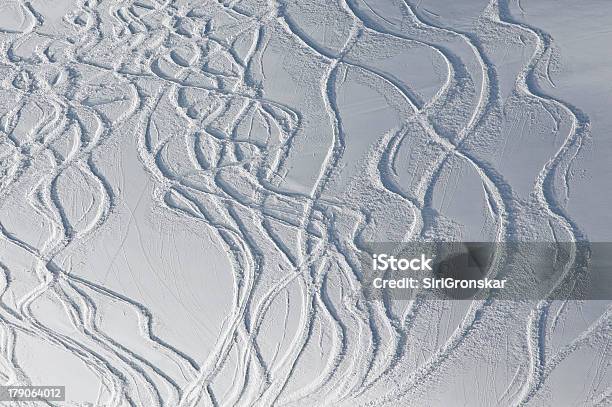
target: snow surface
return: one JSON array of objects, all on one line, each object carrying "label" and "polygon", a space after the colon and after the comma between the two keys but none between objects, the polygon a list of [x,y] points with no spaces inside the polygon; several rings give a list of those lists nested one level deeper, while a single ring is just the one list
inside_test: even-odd
[{"label": "snow surface", "polygon": [[605,0],[335,0],[329,1],[293,0],[1,0],[0,15],[0,383],[9,384],[66,385],[67,406],[612,406],[612,309],[607,301],[364,301],[358,253],[371,241],[550,241],[612,241],[612,156],[612,2]]}]

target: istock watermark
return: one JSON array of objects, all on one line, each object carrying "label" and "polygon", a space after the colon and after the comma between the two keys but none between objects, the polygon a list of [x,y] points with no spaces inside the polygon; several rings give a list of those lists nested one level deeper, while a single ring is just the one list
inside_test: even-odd
[{"label": "istock watermark", "polygon": [[376,253],[372,255],[372,266],[373,270],[378,271],[394,270],[395,271],[401,270],[402,271],[410,270],[417,271],[423,271],[427,270],[432,271],[432,263],[433,259],[427,257],[422,253],[420,258],[414,258],[410,259],[402,258],[396,258],[392,255]]},{"label": "istock watermark", "polygon": [[547,299],[612,300],[612,243],[604,242],[406,242],[399,243],[383,242],[369,242],[361,255],[362,277],[362,287],[368,299],[384,299],[407,300],[419,298],[436,300],[493,298],[514,301]]}]

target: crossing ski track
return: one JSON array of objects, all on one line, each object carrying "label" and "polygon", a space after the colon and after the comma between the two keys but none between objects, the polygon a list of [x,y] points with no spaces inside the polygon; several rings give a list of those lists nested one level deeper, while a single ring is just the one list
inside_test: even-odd
[{"label": "crossing ski track", "polygon": [[[485,0],[469,24],[459,24],[432,2],[355,0],[327,2],[271,0],[222,1],[166,0],[64,0],[53,6],[43,0],[11,0],[0,5],[1,90],[0,115],[0,375],[3,384],[57,384],[42,366],[64,360],[78,368],[66,384],[69,406],[361,406],[546,405],[547,395],[561,390],[580,368],[589,381],[572,395],[572,405],[611,406],[610,304],[562,303],[548,299],[510,303],[490,299],[466,302],[366,300],[361,287],[363,276],[359,256],[368,241],[489,240],[587,241],[588,233],[566,209],[579,168],[592,135],[590,114],[557,93],[564,83],[556,76],[561,55],[554,36],[529,22],[529,1]],[[499,164],[508,144],[538,166],[536,172]],[[532,129],[527,137],[545,140],[545,149],[516,144],[504,131],[519,126]],[[529,194],[519,193],[507,171],[525,172],[532,180]],[[499,50],[516,54],[510,81]],[[54,355],[35,360],[27,355],[39,345]],[[481,225],[481,236],[465,235],[466,221]],[[569,262],[582,262],[589,254],[576,247]],[[200,245],[215,256],[203,259],[193,252]],[[135,288],[128,288],[116,273],[128,274]],[[70,389],[77,387],[91,398],[78,398]],[[402,60],[398,67],[389,62],[395,54]],[[526,116],[543,118],[519,124]]]}]

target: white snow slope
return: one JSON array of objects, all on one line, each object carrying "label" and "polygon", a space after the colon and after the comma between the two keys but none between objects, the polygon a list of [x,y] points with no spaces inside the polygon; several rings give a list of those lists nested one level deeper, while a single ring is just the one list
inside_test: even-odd
[{"label": "white snow slope", "polygon": [[611,301],[364,301],[358,254],[369,241],[552,241],[611,241],[612,156],[612,2],[605,0],[1,0],[0,9],[0,384],[66,385],[66,402],[6,404],[81,406],[612,406]]}]

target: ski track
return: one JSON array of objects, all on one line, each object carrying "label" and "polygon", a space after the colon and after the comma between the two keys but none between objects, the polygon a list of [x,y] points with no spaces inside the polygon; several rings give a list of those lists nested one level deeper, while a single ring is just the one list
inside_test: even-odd
[{"label": "ski track", "polygon": [[[295,14],[293,2],[268,0],[252,7],[239,1],[131,1],[73,0],[70,12],[61,18],[62,34],[33,0],[11,2],[22,17],[19,29],[0,29],[3,73],[2,90],[13,99],[0,114],[0,145],[6,152],[0,180],[0,210],[15,202],[30,209],[50,230],[46,240],[33,243],[0,219],[0,249],[29,259],[34,273],[26,279],[0,257],[3,287],[0,296],[0,372],[3,383],[32,383],[15,352],[20,337],[37,338],[76,358],[99,379],[99,395],[90,405],[125,406],[418,405],[427,389],[449,376],[475,336],[484,335],[482,326],[500,316],[496,300],[473,301],[442,342],[428,349],[419,363],[411,354],[416,336],[437,306],[418,298],[397,314],[392,301],[366,302],[360,289],[362,274],[357,254],[365,249],[363,235],[373,221],[375,203],[395,202],[408,208],[413,219],[404,233],[404,241],[444,238],[441,214],[435,208],[436,188],[446,183],[444,172],[457,161],[476,172],[492,223],[491,235],[497,242],[524,238],[520,218],[524,205],[495,163],[472,147],[503,114],[500,81],[485,34],[513,33],[531,53],[516,74],[514,92],[521,101],[537,105],[554,120],[556,133],[569,123],[563,142],[542,167],[533,184],[533,206],[543,213],[554,240],[583,241],[588,236],[565,210],[572,178],[570,171],[590,133],[590,117],[570,102],[547,94],[547,86],[558,87],[550,71],[554,40],[547,32],[523,22],[529,10],[519,1],[490,0],[472,30],[452,28],[418,2],[390,1],[402,22],[397,24],[364,0],[339,0],[333,6],[340,24],[348,24],[339,45],[329,45],[314,37]],[[123,205],[122,191],[105,172],[98,153],[126,138],[126,131],[133,137],[138,155],[129,158],[143,168],[153,187],[150,198],[158,212],[181,218],[208,232],[227,255],[233,282],[229,309],[208,355],[200,359],[163,338],[153,307],[106,285],[108,272],[101,282],[67,263],[63,256],[84,248],[107,230]],[[501,397],[510,405],[531,405],[557,367],[575,352],[610,334],[610,308],[573,340],[552,352],[546,335],[557,326],[558,315],[552,318],[550,299],[522,305],[524,359]],[[341,88],[355,75],[394,102],[399,122],[370,144],[365,163],[346,196],[332,197],[338,177],[345,171],[351,136],[342,107]],[[317,84],[296,82],[295,86],[317,86],[321,116],[268,96],[264,59],[272,44],[290,44],[300,58],[307,58],[321,71]],[[443,62],[442,82],[431,97],[425,99],[415,87],[359,55],[359,48],[370,38],[407,47],[422,47]],[[312,117],[324,117],[330,130],[327,148],[308,191],[291,188],[287,182],[303,138],[311,133]],[[438,153],[408,189],[397,166],[415,128]],[[137,315],[138,348],[113,336],[102,327],[104,302],[122,305]],[[271,359],[265,353],[266,323],[284,297],[283,337]],[[304,367],[324,332],[331,343],[322,358],[322,369]],[[50,297],[64,313],[41,318],[35,304]],[[85,191],[91,195],[88,206],[79,208],[65,194],[66,182],[75,196]],[[26,133],[19,127],[33,108],[43,115]],[[609,386],[592,400],[593,405],[610,405],[612,391]],[[218,390],[223,371],[233,370],[230,388]],[[289,310],[298,308],[297,329],[289,332]],[[159,131],[171,121],[183,123],[182,132]],[[574,249],[570,263],[584,262],[589,253]],[[73,329],[69,335],[48,323],[56,318]],[[162,274],[156,276],[169,294],[182,303]],[[445,117],[457,117],[458,129],[445,130]],[[22,48],[35,39],[40,44],[25,57]],[[467,113],[456,98],[472,94]],[[282,273],[270,279],[270,264],[278,264]],[[255,125],[265,128],[265,140],[256,139]],[[12,286],[30,284],[16,299]],[[231,34],[224,34],[224,22],[234,21]],[[51,80],[45,66],[60,68]],[[289,297],[291,288],[299,290],[299,301]],[[276,233],[279,226],[296,239]],[[140,346],[157,353],[153,360]],[[518,389],[511,389],[515,380],[523,380]],[[340,283],[342,300],[334,291]],[[57,145],[73,143],[64,151]]]}]

